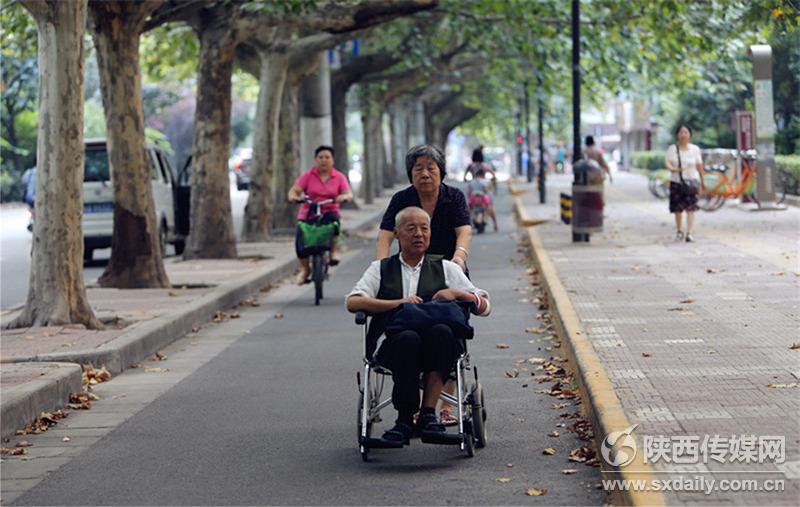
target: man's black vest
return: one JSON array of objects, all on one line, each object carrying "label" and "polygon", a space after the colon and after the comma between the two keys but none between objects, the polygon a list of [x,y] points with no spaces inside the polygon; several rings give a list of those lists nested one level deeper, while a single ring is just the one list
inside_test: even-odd
[{"label": "man's black vest", "polygon": [[[434,294],[440,290],[447,288],[445,280],[442,256],[436,255],[425,255],[421,268],[416,295],[426,301],[430,301]],[[388,258],[381,260],[380,267],[381,279],[377,299],[403,299],[403,287],[402,266],[398,253]],[[367,344],[367,357],[371,356],[374,352],[379,336],[384,333],[385,321],[385,314],[376,314],[371,320],[368,333]]]}]

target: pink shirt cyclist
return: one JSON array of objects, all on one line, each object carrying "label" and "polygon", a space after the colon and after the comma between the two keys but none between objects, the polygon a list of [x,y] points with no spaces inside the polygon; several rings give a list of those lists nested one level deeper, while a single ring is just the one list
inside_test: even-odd
[{"label": "pink shirt cyclist", "polygon": [[[353,196],[348,182],[344,174],[333,168],[334,160],[334,150],[331,146],[318,146],[315,152],[315,159],[316,165],[300,176],[288,192],[288,199],[295,202],[304,194],[315,202],[334,198],[334,202],[324,205],[320,211],[325,216],[322,222],[339,218],[340,203],[351,200]],[[300,285],[307,283],[310,270],[308,258],[297,248],[297,255],[300,265],[300,269],[296,281]],[[304,203],[298,212],[297,220],[307,220],[309,204]],[[330,264],[335,265],[339,263],[334,242],[330,252]]]}]

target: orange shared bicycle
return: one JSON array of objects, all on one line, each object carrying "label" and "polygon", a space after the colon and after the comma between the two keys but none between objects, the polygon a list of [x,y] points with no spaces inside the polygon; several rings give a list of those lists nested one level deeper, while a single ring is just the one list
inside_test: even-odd
[{"label": "orange shared bicycle", "polygon": [[[761,207],[755,195],[756,174],[758,169],[755,150],[740,151],[733,154],[740,155],[742,162],[742,171],[737,173],[727,174],[732,171],[723,165],[706,167],[706,173],[704,178],[705,190],[699,197],[699,207],[705,211],[714,211],[720,208],[728,198],[739,198],[746,195]],[[776,185],[776,201],[781,204],[785,198],[787,185],[782,179],[783,173],[778,171]]]}]

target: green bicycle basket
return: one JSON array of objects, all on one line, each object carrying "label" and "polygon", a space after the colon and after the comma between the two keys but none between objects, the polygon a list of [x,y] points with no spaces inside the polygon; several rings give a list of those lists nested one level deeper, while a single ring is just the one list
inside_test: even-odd
[{"label": "green bicycle basket", "polygon": [[338,234],[340,225],[337,221],[329,224],[316,225],[308,222],[301,221],[297,222],[302,234],[304,248],[316,248],[325,247],[329,248],[332,242],[334,236]]}]

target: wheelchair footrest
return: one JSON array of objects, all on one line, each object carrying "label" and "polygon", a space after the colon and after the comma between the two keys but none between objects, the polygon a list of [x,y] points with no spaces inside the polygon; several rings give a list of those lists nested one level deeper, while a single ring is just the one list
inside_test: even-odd
[{"label": "wheelchair footrest", "polygon": [[421,441],[424,443],[444,445],[460,445],[463,440],[461,434],[455,433],[447,433],[427,432],[421,434]]},{"label": "wheelchair footrest", "polygon": [[378,438],[371,438],[363,439],[362,437],[362,445],[366,445],[370,449],[399,449],[404,446],[404,442],[392,442],[388,441]]}]

